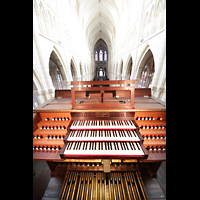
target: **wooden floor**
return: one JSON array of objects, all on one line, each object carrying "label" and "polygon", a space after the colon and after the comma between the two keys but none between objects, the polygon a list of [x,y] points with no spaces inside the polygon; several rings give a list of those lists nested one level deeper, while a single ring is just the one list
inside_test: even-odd
[{"label": "wooden floor", "polygon": [[[59,196],[63,181],[63,179],[61,178],[55,177],[51,177],[50,174],[50,170],[48,166],[45,161],[38,161],[34,160],[33,163],[33,168],[35,172],[35,174],[33,177],[33,200],[57,200]],[[164,161],[161,165],[157,173],[157,178],[151,178],[148,173],[144,172],[146,171],[141,171],[142,176],[144,184],[150,200],[165,200],[166,198],[166,162]]]}]

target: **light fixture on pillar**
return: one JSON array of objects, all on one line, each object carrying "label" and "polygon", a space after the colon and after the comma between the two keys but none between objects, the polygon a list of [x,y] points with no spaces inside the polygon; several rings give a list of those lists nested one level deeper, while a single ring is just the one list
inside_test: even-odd
[{"label": "light fixture on pillar", "polygon": [[80,81],[79,84],[79,90],[81,90],[80,85]]}]

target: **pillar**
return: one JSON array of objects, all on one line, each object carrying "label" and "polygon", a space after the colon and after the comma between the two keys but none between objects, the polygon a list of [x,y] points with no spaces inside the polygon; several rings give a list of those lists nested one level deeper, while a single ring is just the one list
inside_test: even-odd
[{"label": "pillar", "polygon": [[35,90],[34,89],[33,94],[37,100],[38,104],[39,105],[45,102],[46,100],[44,97],[42,92],[37,90]]},{"label": "pillar", "polygon": [[62,81],[65,83],[66,89],[71,89],[71,81],[64,80],[66,81]]},{"label": "pillar", "polygon": [[49,60],[47,55],[46,54],[46,46],[44,44],[44,38],[41,39],[41,36],[39,36],[40,30],[39,32],[38,27],[35,20],[33,22],[33,38],[35,42],[37,51],[38,51],[38,54],[41,66],[42,71],[45,78],[46,87],[49,89],[51,89],[50,91],[51,93],[46,94],[48,100],[49,99],[53,97],[53,91],[55,91],[55,89],[52,83],[49,73]]},{"label": "pillar", "polygon": [[159,52],[159,54],[155,56],[158,58],[156,60],[154,55],[155,65],[155,72],[152,83],[151,87],[153,90],[152,96],[153,95],[154,97],[154,92],[156,91],[158,84],[158,82],[162,68],[165,57],[166,53],[165,55],[166,47],[166,35],[164,30],[163,36],[163,40],[160,41],[163,41],[158,52]]},{"label": "pillar", "polygon": [[[136,78],[135,81],[135,88],[139,88],[138,87],[140,81],[140,78]],[[132,80],[132,79],[131,78],[131,80]]]}]

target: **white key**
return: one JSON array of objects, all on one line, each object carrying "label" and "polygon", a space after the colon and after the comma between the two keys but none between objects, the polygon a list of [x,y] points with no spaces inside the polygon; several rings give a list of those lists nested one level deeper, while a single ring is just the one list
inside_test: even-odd
[{"label": "white key", "polygon": [[118,141],[117,143],[117,147],[118,145],[119,150],[117,150],[118,155],[123,155],[124,154],[122,148],[121,149],[121,145]]},{"label": "white key", "polygon": [[[71,143],[67,144],[66,148],[64,152],[64,154],[70,154],[71,149],[67,149],[67,148],[70,144]],[[72,145],[73,145],[73,144],[72,143]]]},{"label": "white key", "polygon": [[140,151],[137,146],[136,143],[133,143],[136,150],[136,155],[140,155]]},{"label": "white key", "polygon": [[84,142],[81,142],[80,150],[78,150],[82,153],[84,151],[83,148]]},{"label": "white key", "polygon": [[140,140],[136,132],[135,131],[131,131],[132,135],[133,134],[136,141],[140,141]]},{"label": "white key", "polygon": [[89,151],[90,142],[87,143],[87,149],[86,147],[85,154],[89,155],[87,154],[91,153]]},{"label": "white key", "polygon": [[133,148],[133,151],[131,148],[132,155],[136,155],[136,152],[134,148],[134,146],[130,141],[129,146]]},{"label": "white key", "polygon": [[110,142],[107,142],[107,152],[106,150],[107,154],[108,155],[112,155],[112,152],[110,148]]},{"label": "white key", "polygon": [[126,155],[130,155],[129,152],[129,151],[125,143],[123,143],[123,145],[125,149],[126,150],[124,150]]},{"label": "white key", "polygon": [[136,149],[137,155],[143,155],[143,153],[141,149],[137,147],[140,145],[137,146],[134,142],[134,145]]},{"label": "white key", "polygon": [[133,148],[132,153],[133,155],[137,155],[136,149],[134,145],[134,142],[130,142],[130,146]]},{"label": "white key", "polygon": [[105,141],[104,143],[103,141],[103,145],[104,155],[107,155],[108,151],[107,153],[106,146],[107,146]]},{"label": "white key", "polygon": [[141,156],[142,155],[144,155],[144,153],[140,145],[138,143],[138,147],[140,151]]},{"label": "white key", "polygon": [[84,155],[84,149],[83,151],[84,142],[81,142],[80,147],[80,149],[78,151],[79,154]]},{"label": "white key", "polygon": [[122,137],[124,138],[122,138],[124,142],[125,141],[129,140],[129,137],[126,131],[123,131],[123,135],[126,135]]},{"label": "white key", "polygon": [[[91,146],[89,150],[89,155],[92,155],[90,156],[94,155],[94,150],[91,148],[94,148],[94,142],[92,143],[91,141],[90,144]],[[92,144],[93,144],[93,145],[92,146]]]},{"label": "white key", "polygon": [[105,149],[104,146],[104,142],[101,142],[101,145],[103,149],[101,149],[101,155],[106,155],[104,153]]},{"label": "white key", "polygon": [[131,150],[130,144],[131,143],[127,142],[127,145],[129,149],[128,152],[129,155],[133,155],[132,148]]},{"label": "white key", "polygon": [[119,136],[120,138],[118,131],[116,131],[116,136],[117,134],[116,140],[119,140]]},{"label": "white key", "polygon": [[112,155],[113,155],[113,152],[111,142],[109,142],[109,146],[110,150],[109,148],[109,154]]},{"label": "white key", "polygon": [[76,127],[78,127],[80,122],[79,120],[76,125]]},{"label": "white key", "polygon": [[113,140],[114,139],[113,132],[111,130],[110,133],[111,135],[110,140]]},{"label": "white key", "polygon": [[123,145],[124,150],[122,151],[124,151],[124,155],[128,155],[128,151],[127,148],[124,143],[120,144]]},{"label": "white key", "polygon": [[99,142],[96,142],[96,150],[94,152],[95,155],[99,155],[100,154],[99,151]]},{"label": "white key", "polygon": [[76,155],[77,153],[76,149],[72,149],[77,145],[77,142],[74,142],[74,144],[71,149],[71,154]]},{"label": "white key", "polygon": [[99,148],[97,153],[99,154],[97,155],[101,155],[102,154],[101,149],[101,142],[99,142],[98,146]]},{"label": "white key", "polygon": [[130,150],[128,144],[128,142],[125,142],[124,145],[126,149],[126,155],[131,155]]},{"label": "white key", "polygon": [[109,142],[111,143],[111,146],[112,150],[110,150],[110,154],[115,155],[114,143],[113,142]]},{"label": "white key", "polygon": [[128,126],[132,126],[129,120],[127,120],[127,123],[130,125]]}]

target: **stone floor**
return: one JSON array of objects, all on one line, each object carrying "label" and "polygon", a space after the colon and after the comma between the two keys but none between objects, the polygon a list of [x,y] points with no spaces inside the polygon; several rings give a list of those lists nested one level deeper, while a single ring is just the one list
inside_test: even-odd
[{"label": "stone floor", "polygon": [[148,194],[149,200],[166,200],[166,162],[163,162],[157,172],[157,178],[151,178],[148,173],[141,173],[146,190]]}]

